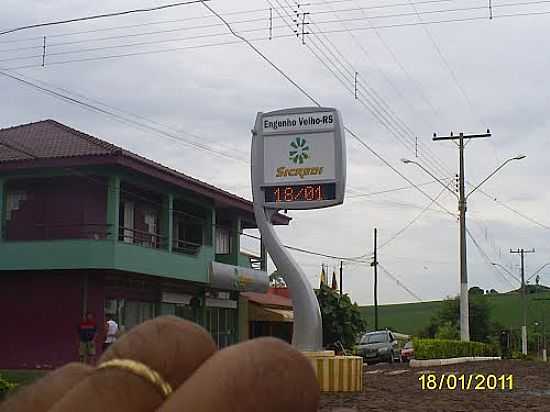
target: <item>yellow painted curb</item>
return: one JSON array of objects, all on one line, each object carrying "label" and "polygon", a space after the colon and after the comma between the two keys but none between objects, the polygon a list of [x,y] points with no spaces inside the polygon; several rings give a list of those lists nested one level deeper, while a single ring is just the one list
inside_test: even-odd
[{"label": "yellow painted curb", "polygon": [[335,356],[333,351],[325,351],[323,352],[304,352],[304,355],[310,359],[318,379],[321,391],[326,392],[355,392],[362,391],[363,387],[363,361],[362,357],[354,356]]}]

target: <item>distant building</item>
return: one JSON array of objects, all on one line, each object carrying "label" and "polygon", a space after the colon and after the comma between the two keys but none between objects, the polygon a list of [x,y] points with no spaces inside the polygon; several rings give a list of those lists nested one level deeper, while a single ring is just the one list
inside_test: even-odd
[{"label": "distant building", "polygon": [[244,337],[247,333],[249,338],[254,338],[262,336],[273,336],[284,340],[290,343],[292,339],[292,332],[294,316],[292,302],[288,288],[270,288],[266,294],[250,292],[243,292],[240,297],[242,311],[247,309],[248,323],[248,331],[244,331],[240,334]]},{"label": "distant building", "polygon": [[[209,330],[221,348],[243,339],[239,334],[239,291],[213,289],[209,279],[209,263],[215,261],[234,265],[251,266],[251,256],[240,255],[240,234],[243,229],[256,227],[252,205],[249,201],[106,142],[51,120],[47,120],[0,130],[0,315],[2,331],[0,342],[0,368],[52,368],[78,359],[77,326],[83,313],[92,311],[101,325],[106,313],[112,313],[123,329],[127,330],[144,321],[163,314],[170,314],[195,321]],[[276,213],[273,224],[289,224],[289,218]]]}]

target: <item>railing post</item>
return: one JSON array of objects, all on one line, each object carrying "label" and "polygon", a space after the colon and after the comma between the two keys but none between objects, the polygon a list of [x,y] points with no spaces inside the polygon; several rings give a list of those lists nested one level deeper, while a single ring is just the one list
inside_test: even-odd
[{"label": "railing post", "polygon": [[107,238],[114,241],[118,241],[119,224],[120,195],[120,186],[121,184],[119,176],[110,176],[108,181],[107,196],[107,222],[108,226],[109,234]]},{"label": "railing post", "polygon": [[166,239],[167,243],[167,247],[166,248],[168,252],[172,252],[173,246],[173,199],[174,199],[172,194],[169,194],[163,198],[163,204],[161,220],[162,224],[161,233],[162,239]]},{"label": "railing post", "polygon": [[239,265],[240,249],[240,245],[241,223],[241,216],[236,216],[232,222],[232,226],[231,230],[232,234],[231,243],[231,250],[230,252],[232,261],[234,265]]}]

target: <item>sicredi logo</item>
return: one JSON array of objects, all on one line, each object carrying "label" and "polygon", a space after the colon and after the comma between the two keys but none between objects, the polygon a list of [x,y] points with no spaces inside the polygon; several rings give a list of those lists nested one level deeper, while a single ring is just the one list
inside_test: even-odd
[{"label": "sicredi logo", "polygon": [[321,175],[323,171],[323,167],[318,166],[316,167],[289,168],[282,166],[277,168],[275,177],[279,178],[283,177],[292,176],[298,176],[303,179],[304,176],[317,175]]},{"label": "sicredi logo", "polygon": [[309,151],[310,149],[305,139],[298,136],[295,140],[290,142],[289,160],[295,163],[302,163],[309,158]]}]

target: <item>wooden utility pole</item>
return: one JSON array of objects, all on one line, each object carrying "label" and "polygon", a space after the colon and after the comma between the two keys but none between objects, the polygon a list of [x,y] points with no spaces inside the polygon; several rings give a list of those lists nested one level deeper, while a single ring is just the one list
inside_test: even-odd
[{"label": "wooden utility pole", "polygon": [[535,253],[535,249],[528,250],[520,249],[515,250],[510,249],[510,253],[515,254],[520,254],[521,260],[521,286],[522,308],[523,321],[522,326],[522,353],[526,356],[528,351],[527,340],[527,304],[526,295],[525,278],[525,274],[524,257],[525,253]]}]

